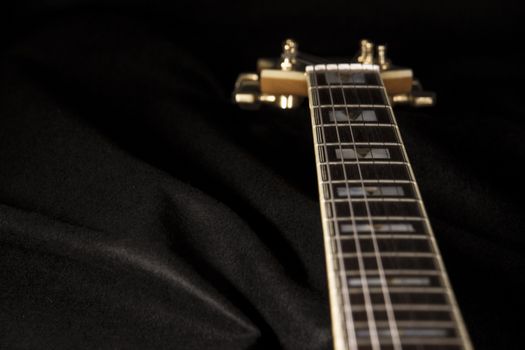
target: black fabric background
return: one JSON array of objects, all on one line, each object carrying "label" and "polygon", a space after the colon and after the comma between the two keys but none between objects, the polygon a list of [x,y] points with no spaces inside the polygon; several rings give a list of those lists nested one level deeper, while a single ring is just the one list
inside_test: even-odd
[{"label": "black fabric background", "polygon": [[522,332],[523,298],[525,278],[522,162],[525,157],[522,89],[524,53],[518,31],[523,17],[517,2],[396,2],[312,1],[219,3],[210,1],[175,2],[159,1],[69,1],[22,1],[0,5],[0,18],[3,25],[0,41],[0,349],[330,349],[331,336],[309,116],[305,108],[290,112],[265,109],[257,112],[240,111],[230,103],[230,93],[237,72],[253,69],[257,56],[275,56],[284,37],[296,37],[305,51],[324,56],[352,56],[361,36],[387,42],[395,62],[413,67],[425,86],[439,93],[439,106],[428,110],[398,110],[398,119],[457,298],[474,343],[477,349],[519,349]]}]

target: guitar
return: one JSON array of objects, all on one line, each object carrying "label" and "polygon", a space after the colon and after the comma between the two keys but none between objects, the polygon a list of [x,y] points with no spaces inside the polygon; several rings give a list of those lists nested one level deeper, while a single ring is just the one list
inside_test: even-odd
[{"label": "guitar", "polygon": [[417,107],[434,105],[436,95],[423,91],[410,69],[395,67],[386,56],[386,46],[374,47],[373,43],[363,39],[359,52],[354,59],[344,63],[336,63],[300,53],[296,41],[285,40],[282,54],[279,60],[259,59],[257,74],[241,74],[237,80],[233,96],[236,103],[248,109],[266,105],[287,109],[299,106],[304,99],[308,99],[312,124],[329,292],[334,349],[382,350],[387,349],[401,350],[473,349],[455,299],[393,112],[392,105],[405,104]]}]

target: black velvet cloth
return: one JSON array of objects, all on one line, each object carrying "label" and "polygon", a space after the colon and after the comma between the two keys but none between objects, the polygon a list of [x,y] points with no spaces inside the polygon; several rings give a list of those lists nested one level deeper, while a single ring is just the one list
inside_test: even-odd
[{"label": "black velvet cloth", "polygon": [[257,57],[277,55],[280,41],[290,34],[300,40],[303,50],[322,55],[352,56],[361,36],[387,41],[398,63],[411,65],[424,83],[439,93],[439,106],[429,110],[398,110],[398,119],[457,298],[474,343],[477,349],[519,349],[523,329],[513,318],[522,316],[525,277],[522,163],[525,155],[522,92],[513,84],[523,82],[523,49],[513,41],[521,16],[517,3],[441,2],[437,3],[277,2],[225,4],[210,2],[99,2],[23,1],[3,6],[0,64],[0,349],[330,349],[331,336],[324,260],[309,115],[305,107],[289,112],[267,109],[248,113],[231,104],[229,95],[237,72],[252,69]]}]

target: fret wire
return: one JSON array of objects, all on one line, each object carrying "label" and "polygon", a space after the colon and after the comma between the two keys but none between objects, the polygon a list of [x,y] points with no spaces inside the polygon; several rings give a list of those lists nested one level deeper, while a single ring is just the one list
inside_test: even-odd
[{"label": "fret wire", "polygon": [[[403,337],[403,345],[414,345],[423,347],[427,345],[436,346],[440,345],[443,346],[459,346],[463,345],[460,337],[447,338],[441,337],[434,338],[426,337]],[[358,344],[359,347],[370,345],[366,340],[359,339]],[[384,345],[391,345],[391,343],[383,342]]]},{"label": "fret wire", "polygon": [[[323,164],[328,165],[404,165],[408,167],[409,164],[403,161],[343,161],[339,162],[331,161],[326,161],[328,162],[323,162]],[[374,180],[376,179],[372,179],[370,180]],[[363,180],[361,181],[365,181],[367,180]]]},{"label": "fret wire", "polygon": [[[336,129],[337,140],[340,141],[340,137],[339,133],[338,124],[337,118],[334,118]],[[344,285],[347,293],[349,294],[348,291],[347,280],[346,275],[344,281],[345,281]],[[351,327],[352,329],[354,339],[356,339],[355,330],[353,326],[349,325],[347,325],[347,327]],[[330,88],[329,90],[329,94],[332,105],[333,105],[333,98],[332,93]],[[342,257],[340,259],[341,265],[344,271],[344,261]],[[347,170],[343,169],[344,178],[347,179],[346,171]],[[352,324],[353,322],[353,316],[351,312],[350,313],[350,317]],[[341,250],[341,244],[339,240],[338,245],[338,249]],[[323,140],[326,140],[324,130],[323,128]],[[348,305],[351,305],[350,299],[348,294]],[[361,269],[362,262],[358,262]],[[327,153],[327,149],[323,148],[324,152]],[[350,205],[350,211],[351,213],[353,209]],[[332,110],[335,114],[335,110],[332,106]],[[338,226],[337,230],[340,236],[339,228]],[[340,151],[342,148],[340,145],[339,147]],[[349,191],[348,186],[347,184],[347,191]],[[327,157],[329,156],[326,153]],[[333,196],[330,197],[333,198]]]},{"label": "fret wire", "polygon": [[[401,344],[398,331],[395,322],[395,318],[392,307],[391,309],[387,309],[388,321],[392,339],[395,350],[401,350]],[[361,182],[361,183],[365,205],[369,218],[369,222],[371,226],[371,233],[374,250],[374,253],[380,251],[375,236],[375,230],[371,218],[371,211],[368,203],[366,190],[364,184]],[[381,287],[383,291],[383,297],[386,305],[391,305],[391,301],[388,292],[388,288],[384,274],[381,271],[380,276]],[[359,175],[361,181],[363,181],[363,177],[359,162],[359,157],[356,156],[357,168]],[[378,270],[382,270],[383,269],[381,257],[377,254],[376,259]],[[343,101],[346,106],[345,108],[348,116],[349,115],[348,104],[347,106],[346,96],[344,92],[344,88],[342,88]],[[347,124],[353,142],[355,142],[355,138],[351,123]],[[362,114],[362,108],[359,96],[359,94],[356,94],[359,109]],[[341,84],[342,82],[339,66],[337,66],[337,74]],[[365,281],[368,290],[368,282],[365,276],[362,280],[362,287],[364,285],[363,281]],[[355,223],[355,218],[353,222],[354,228],[354,232],[358,232]],[[356,155],[358,154],[357,147],[354,143],[354,151]],[[348,197],[351,201],[350,192],[347,185]],[[374,330],[377,338],[377,326]],[[360,242],[359,241],[356,234],[356,242]],[[343,162],[345,157],[341,156]],[[360,249],[356,253],[361,253]],[[353,207],[351,203],[349,207]],[[338,118],[334,118],[335,121]],[[343,170],[345,167],[343,164]]]},{"label": "fret wire", "polygon": [[[315,112],[315,110],[319,111],[320,121],[323,121],[322,114],[322,110],[332,110],[335,108],[342,110],[349,111],[350,109],[354,110],[365,109],[382,110],[387,112],[389,123],[380,123],[379,121],[375,122],[370,121],[366,122],[348,120],[348,123],[341,123],[344,125],[348,124],[357,125],[373,126],[377,126],[381,125],[394,127],[399,130],[399,126],[398,126],[394,117],[393,108],[389,105],[377,105],[371,104],[351,105],[353,104],[347,105],[336,104],[334,105],[324,105],[320,104],[312,107]],[[333,126],[335,124],[330,121],[327,123],[323,125]]]},{"label": "fret wire", "polygon": [[319,105],[315,107],[322,108],[371,108],[382,108],[386,109],[390,106],[385,105],[369,104],[364,104],[360,105],[356,104],[335,104],[331,105]]},{"label": "fret wire", "polygon": [[327,143],[318,143],[318,145],[325,146],[336,146],[340,144],[342,146],[355,146],[353,145],[360,146],[370,146],[368,145],[375,146],[396,146],[401,147],[403,146],[399,143],[393,142],[351,142],[353,143],[347,142],[342,142],[338,143],[334,142],[331,142]]},{"label": "fret wire", "polygon": [[[413,257],[432,258],[436,257],[434,253],[412,252],[380,252],[382,257]],[[349,258],[355,257],[358,255],[355,253],[338,253],[333,255],[338,257]],[[361,255],[363,257],[375,257],[376,253],[368,252],[362,252]]]},{"label": "fret wire", "polygon": [[[415,235],[411,234],[376,234],[376,238],[379,239],[407,239],[414,240],[412,239],[423,240],[429,240],[430,238],[428,235],[424,234]],[[352,235],[347,235],[345,236],[340,236],[339,239],[344,240],[346,240],[353,239]],[[358,235],[360,238],[365,239],[371,238],[371,235],[359,234],[361,235]]]},{"label": "fret wire", "polygon": [[[375,89],[379,89],[383,90],[382,86],[362,85],[341,84],[340,85],[339,83],[338,87],[345,88],[354,89],[352,88],[361,89],[371,89],[369,88]],[[308,88],[311,90],[330,89],[330,85],[315,85],[317,86],[312,86]]]},{"label": "fret wire", "polygon": [[[420,293],[425,294],[423,293],[434,294],[443,294],[447,293],[446,288],[434,287],[420,287],[418,288],[414,287],[408,288],[410,287],[389,287],[389,291],[392,293]],[[362,290],[357,287],[350,287],[350,294],[359,294]],[[370,289],[372,293],[381,293],[382,291],[380,287],[374,287]]]},{"label": "fret wire", "polygon": [[[340,123],[341,127],[343,125],[351,124],[352,126],[363,127],[369,127],[388,128],[397,129],[398,127],[397,125],[391,124],[373,122],[369,122],[365,123],[361,122],[350,122],[348,123]],[[329,123],[324,123],[323,126],[328,127],[335,127],[335,121],[334,123],[328,122]],[[315,126],[320,127],[320,123],[319,125],[315,125]]]},{"label": "fret wire", "polygon": [[[392,183],[390,184],[413,184],[416,182],[409,180],[408,180],[386,179],[366,179],[362,181],[358,180],[347,180],[349,181],[341,180],[334,180],[330,182],[333,184],[344,183],[348,182],[349,183],[360,183],[373,184],[377,183],[386,184]],[[329,183],[324,181],[320,180],[321,183]]]},{"label": "fret wire", "polygon": [[[443,273],[434,269],[421,269],[417,270],[399,269],[384,269],[385,275],[395,274],[416,275],[434,275],[439,276]],[[346,270],[343,272],[347,274],[349,273],[355,276],[359,277],[360,270]],[[366,274],[374,274],[374,275],[378,274],[378,270],[365,270]]]},{"label": "fret wire", "polygon": [[[400,132],[399,128],[394,128],[393,132],[397,141],[401,144],[401,153],[402,157],[406,163],[404,166],[411,176],[409,176],[413,179],[415,179],[414,175],[410,171],[411,169],[406,150],[404,146],[400,137]],[[416,253],[412,252],[407,254],[411,259],[415,259],[423,257],[428,257],[435,261],[435,255],[432,253]],[[420,194],[414,190],[414,184],[411,184],[412,190],[417,199],[418,207],[418,211],[421,212],[421,208],[423,204],[421,200]],[[391,123],[397,126],[397,122],[393,112],[392,108],[390,108],[389,113]],[[393,240],[387,240],[387,246],[390,246],[390,250],[391,249],[400,247],[394,247]],[[395,178],[394,172],[392,167],[389,167],[391,177]],[[394,267],[399,267],[398,263],[396,259],[394,259]],[[367,90],[369,95],[369,99],[372,100],[372,97],[370,91],[372,90]],[[393,287],[390,287],[390,291],[401,290]],[[378,73],[378,77],[380,81],[382,86],[384,86],[381,78]],[[411,292],[412,294],[414,291],[413,287],[407,290]],[[388,96],[387,95],[386,89],[383,90],[384,96]],[[377,132],[378,129],[372,129],[372,133]],[[426,292],[428,292],[428,288],[421,288]],[[388,254],[383,253],[382,256],[388,256]],[[388,98],[387,99],[387,104],[390,104]],[[434,251],[432,247],[430,246],[431,251]],[[428,231],[424,230],[425,235]],[[410,240],[409,242],[414,242],[414,240]],[[369,140],[370,142],[370,135],[368,135]],[[396,319],[396,326],[398,325]]]},{"label": "fret wire", "polygon": [[[454,321],[425,321],[421,320],[415,321],[408,321],[398,320],[397,322],[404,328],[455,328]],[[360,321],[354,322],[355,328],[362,328],[366,323]],[[386,324],[386,321],[377,321],[381,324]]]},{"label": "fret wire", "polygon": [[[370,218],[373,220],[388,220],[403,221],[407,221],[411,220],[416,221],[424,221],[427,219],[423,217],[411,216],[359,216],[354,218],[357,220],[362,220],[366,221]],[[350,221],[355,217],[349,216],[351,217],[337,217],[337,220],[345,220]]]},{"label": "fret wire", "polygon": [[[382,197],[375,197],[367,199],[367,201],[372,202],[392,202],[413,203],[421,203],[422,201],[418,199],[414,198],[402,198]],[[335,198],[331,200],[336,203],[341,203],[346,202],[350,199],[346,198]],[[357,199],[353,199],[349,200],[353,203],[356,202],[363,202],[366,200],[363,198],[355,198]]]},{"label": "fret wire", "polygon": [[[341,301],[343,302],[343,316],[345,321],[345,325],[341,328],[346,332],[346,338],[350,343],[353,348],[357,348],[357,338],[355,333],[355,329],[352,327],[353,321],[353,317],[352,313],[347,311],[347,306],[345,306],[345,300],[349,309],[351,305],[349,296],[347,283],[343,283],[343,293]],[[343,257],[334,259],[342,266],[344,266]],[[316,72],[314,66],[311,76],[317,82]],[[331,171],[328,166],[328,175],[330,182],[332,177],[330,174]],[[325,141],[324,126],[321,130],[323,138]],[[336,228],[336,237],[340,236],[339,235],[339,228]],[[340,241],[336,242],[339,246],[338,249],[341,250]],[[339,281],[340,277],[338,272],[337,276],[336,281]],[[345,282],[347,279],[346,274],[344,278]],[[336,129],[337,127],[337,121],[334,119],[336,123]],[[326,148],[323,148],[323,152],[325,152]],[[330,186],[330,191],[332,191],[332,186]],[[316,131],[315,126],[312,130]],[[309,92],[313,95],[312,91]],[[312,116],[314,113],[312,110]],[[325,205],[322,202],[321,205]],[[317,144],[315,147],[318,148]]]},{"label": "fret wire", "polygon": [[[452,311],[453,307],[449,305],[422,304],[395,304],[393,306],[396,311],[398,310],[409,311],[413,310],[418,311]],[[357,312],[361,311],[365,311],[364,307],[360,305],[353,306],[351,311]],[[374,304],[374,311],[380,311],[385,310],[385,306],[380,304]]]}]

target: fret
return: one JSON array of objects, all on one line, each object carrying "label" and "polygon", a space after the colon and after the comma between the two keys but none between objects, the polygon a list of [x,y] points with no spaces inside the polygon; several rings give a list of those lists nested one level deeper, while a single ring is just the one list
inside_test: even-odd
[{"label": "fret", "polygon": [[369,181],[372,180],[413,180],[406,164],[392,163],[364,163],[357,164],[351,163],[339,163],[337,164],[320,164],[321,168],[321,171],[326,172],[322,178],[323,181],[328,181],[327,175],[329,170],[331,176],[330,181],[353,180]]},{"label": "fret", "polygon": [[320,148],[321,147],[326,146],[341,146],[346,147],[365,146],[395,146],[402,147],[402,144],[395,142],[374,142],[362,141],[360,142],[335,142],[319,143]]},{"label": "fret", "polygon": [[[432,253],[433,250],[428,240],[416,239],[418,240],[408,239],[400,239],[388,238],[386,239],[377,239],[377,245],[380,252],[389,252],[406,253],[411,252],[428,253]],[[340,253],[352,253],[356,252],[356,244],[359,243],[361,253],[362,252],[374,252],[375,249],[373,240],[369,238],[360,238],[355,240],[348,239],[340,240],[341,248]]]},{"label": "fret", "polygon": [[386,106],[374,107],[369,107],[361,106],[357,107],[328,105],[328,106],[313,107],[314,119],[315,125],[347,125],[356,125],[360,124],[369,125],[385,125],[394,126],[390,109]]},{"label": "fret", "polygon": [[[390,275],[385,278],[385,281],[389,287],[408,286],[416,287],[418,286],[437,287],[442,286],[441,281],[437,276],[422,276],[404,275]],[[357,287],[361,287],[363,283],[363,278],[366,279],[366,282],[369,287],[381,286],[381,278],[377,275],[366,275],[368,276],[352,277],[347,279],[349,289],[350,288]]]},{"label": "fret", "polygon": [[[437,287],[391,287],[390,285],[388,291],[391,293],[396,293],[400,295],[403,294],[409,295],[410,293],[421,294],[446,294],[447,290],[443,288]],[[382,293],[382,287],[370,287],[367,291],[373,294],[378,294]],[[349,294],[362,294],[364,289],[355,287],[353,288],[349,288]]]},{"label": "fret", "polygon": [[380,80],[375,72],[354,72],[350,73],[349,71],[340,70],[338,71],[324,71],[315,73],[316,77],[317,86],[337,85],[346,84],[358,85],[381,86]]},{"label": "fret", "polygon": [[373,252],[355,253],[340,253],[334,252],[334,257],[341,257],[345,258],[347,257],[352,258],[356,257],[357,258],[362,258],[366,257],[375,258],[379,255],[382,257],[415,257],[430,258],[434,258],[437,256],[433,253],[415,252],[382,252],[377,250]]},{"label": "fret", "polygon": [[[436,270],[435,259],[428,257],[411,257],[389,256],[385,256],[381,255],[380,258],[384,270],[416,270],[420,271],[431,270]],[[370,273],[374,271],[378,272],[378,262],[376,257],[363,257],[361,260],[366,270]],[[354,257],[352,258],[348,257],[343,259],[344,268],[349,271],[355,271],[359,265],[358,258]]]},{"label": "fret", "polygon": [[[345,198],[336,198],[332,200],[332,203],[338,204],[343,203],[343,204],[362,203],[367,203],[365,204],[372,203],[420,203],[421,201],[416,198],[404,198],[386,197],[370,196],[370,198],[366,195],[361,195],[361,197],[353,197],[353,196]],[[366,193],[366,191],[364,192],[361,193]]]},{"label": "fret", "polygon": [[[372,160],[366,159],[364,160],[354,160],[356,161],[350,160],[330,161],[322,162],[328,165],[342,166],[345,165],[363,166],[390,165],[401,165],[409,168],[409,163],[404,161],[400,161],[378,160]],[[366,179],[360,180],[361,182],[379,180],[389,180],[385,179],[371,178],[373,179]],[[394,181],[398,179],[392,179],[389,181]],[[372,168],[373,171],[378,168]],[[351,179],[346,181],[352,181]]]},{"label": "fret", "polygon": [[[374,185],[379,185],[386,184],[390,185],[405,184],[410,184],[414,186],[415,182],[411,180],[407,180],[391,179],[393,180],[385,179],[369,179],[367,180],[337,180],[329,181],[330,184],[335,184],[333,185],[342,184],[354,184]],[[319,181],[322,182],[320,183],[327,184],[328,182]]]},{"label": "fret", "polygon": [[353,125],[351,130],[349,126],[337,126],[333,125],[321,126],[316,127],[319,135],[324,135],[324,139],[320,140],[319,144],[328,144],[332,143],[343,144],[349,144],[364,143],[368,144],[372,143],[385,144],[399,144],[399,140],[397,136],[397,130],[391,125],[379,124],[381,125]]},{"label": "fret", "polygon": [[335,84],[321,85],[312,86],[308,89],[313,90],[332,89],[343,88],[360,89],[364,90],[371,89],[383,89],[383,86],[380,84],[374,84],[370,85],[366,84],[361,84],[341,83],[337,83],[339,84]]},{"label": "fret", "polygon": [[345,106],[350,105],[358,107],[362,105],[367,106],[388,106],[388,100],[383,88],[365,88],[331,87],[329,88],[325,88],[317,89],[313,106],[319,106],[336,105]]},{"label": "fret", "polygon": [[[448,301],[446,292],[441,292],[437,293],[431,292],[420,292],[416,293],[412,292],[406,292],[398,293],[390,291],[389,295],[392,305],[405,304],[417,304],[446,305]],[[360,305],[365,305],[365,298],[362,290],[350,293],[350,297],[351,305],[357,306]],[[369,292],[370,299],[374,305],[380,305],[385,303],[383,292]]]},{"label": "fret", "polygon": [[337,146],[328,146],[324,147],[327,157],[326,161],[331,162],[336,162],[344,160],[348,160],[352,161],[359,160],[385,160],[393,162],[404,162],[405,160],[400,146],[371,146],[367,145],[353,146],[339,145]]},{"label": "fret", "polygon": [[[405,221],[426,220],[426,218],[419,216],[349,216],[347,217],[338,217],[337,220],[354,220],[359,221],[370,220],[375,221],[373,220],[382,221],[388,220],[399,221]],[[331,206],[332,203],[326,202],[324,203]]]},{"label": "fret", "polygon": [[[434,303],[438,303],[438,304],[446,302],[446,295],[448,291],[443,288],[401,288],[389,287],[388,291],[393,299],[391,300],[402,300],[401,304],[408,302],[413,302],[410,299],[412,295],[420,295],[414,298],[419,300],[434,299]],[[382,289],[381,287],[376,287],[374,288],[369,288],[368,291],[372,295],[376,295],[379,300],[381,299]],[[349,291],[350,294],[355,294],[360,298],[363,294],[363,288],[350,288]]]},{"label": "fret", "polygon": [[[397,304],[393,306],[394,312],[404,311],[409,312],[413,311],[414,312],[452,312],[452,307],[446,304],[442,305],[436,304]],[[361,312],[366,311],[365,305],[352,305],[347,311],[357,312]],[[385,304],[373,304],[372,307],[373,311],[385,311]]]},{"label": "fret", "polygon": [[412,239],[419,235],[424,235],[428,233],[426,228],[424,222],[415,220],[364,220],[350,220],[352,221],[338,219],[336,224],[342,237],[345,236],[354,236],[356,231],[359,236],[370,235],[373,231],[375,236],[383,236],[392,239],[396,238],[397,236]]},{"label": "fret", "polygon": [[329,193],[333,193],[334,200],[351,198],[353,199],[366,197],[367,199],[384,198],[384,199],[391,198],[416,198],[416,194],[412,185],[408,184],[372,184],[354,183],[350,184],[346,183],[337,183],[335,184],[331,183],[326,190]]},{"label": "fret", "polygon": [[383,108],[385,109],[390,107],[388,105],[378,104],[326,104],[324,105],[316,105],[312,107],[315,108],[337,108],[344,109],[348,108],[359,109],[367,109],[371,108],[374,109],[378,108]]},{"label": "fret", "polygon": [[[403,328],[424,328],[453,328],[455,323],[445,320],[428,321],[422,320],[398,320],[398,325]],[[367,327],[367,322],[361,321],[356,321],[354,324],[356,328],[363,328]],[[385,321],[387,320],[377,320],[377,325],[380,329],[389,326]],[[382,316],[378,314],[379,318]]]},{"label": "fret", "polygon": [[333,203],[333,207],[336,217],[348,217],[352,216],[350,209],[353,209],[353,216],[376,216],[380,217],[385,216],[389,217],[402,216],[423,216],[419,202],[398,202],[376,201],[369,200],[365,202],[351,202],[351,208],[348,202],[337,202]]},{"label": "fret", "polygon": [[[384,269],[383,271],[386,276],[391,275],[397,274],[416,275],[439,275],[443,274],[440,271],[432,269],[404,269],[397,268],[393,269]],[[361,271],[354,269],[347,269],[343,270],[339,270],[344,271],[345,275],[352,276],[350,277],[357,276],[361,276]],[[367,275],[378,274],[379,271],[376,269],[367,270],[362,272]]]},{"label": "fret", "polygon": [[[458,340],[457,342],[453,344],[426,345],[412,344],[414,345],[408,344],[403,344],[403,350],[455,350],[464,349]],[[393,350],[398,349],[393,345],[381,344],[381,350]],[[358,350],[373,350],[374,348],[373,346],[368,344],[366,345],[360,344]],[[358,344],[355,344],[355,348],[357,349]]]},{"label": "fret", "polygon": [[[449,337],[451,338],[434,336],[433,338],[426,337],[406,336],[401,337],[402,341],[398,346],[402,346],[402,350],[406,350],[410,344],[412,349],[423,350],[437,350],[435,349],[444,350],[449,350],[451,346],[455,346],[451,349],[457,349],[457,346],[461,344],[461,339],[457,337]],[[379,335],[381,350],[395,350],[397,346],[389,339],[390,337],[389,332],[384,332]],[[374,349],[374,347],[368,339],[368,333],[364,332],[362,337],[357,339],[358,340],[356,346],[360,350]],[[427,347],[432,346],[432,349]]]},{"label": "fret", "polygon": [[[443,328],[439,327],[433,328],[423,328],[419,326],[413,326],[409,328],[400,327],[399,332],[402,337],[410,337],[425,338],[429,337],[434,338],[438,337],[455,338],[458,336],[454,328],[449,327]],[[369,336],[368,325],[365,329],[357,327],[358,331],[356,332],[359,337],[365,337]],[[390,330],[387,328],[378,328],[378,335],[381,337],[388,337],[390,334]]]},{"label": "fret", "polygon": [[[396,319],[401,324],[408,321],[429,322],[448,322],[453,321],[453,315],[448,311],[438,311],[416,310],[404,311],[406,310],[395,310],[394,312]],[[352,311],[354,321],[358,322],[367,320],[366,312],[362,311]],[[374,310],[374,315],[375,319],[379,322],[387,320],[387,315],[385,310]]]},{"label": "fret", "polygon": [[[440,350],[463,349],[461,346],[462,342],[461,339],[457,337],[435,337],[431,338],[425,337],[402,337],[402,350]],[[381,350],[394,350],[392,343],[389,339],[388,333],[382,333],[380,338]],[[358,349],[361,350],[372,350],[373,348],[369,340],[366,339],[368,335],[363,335],[362,337],[357,339]]]}]

